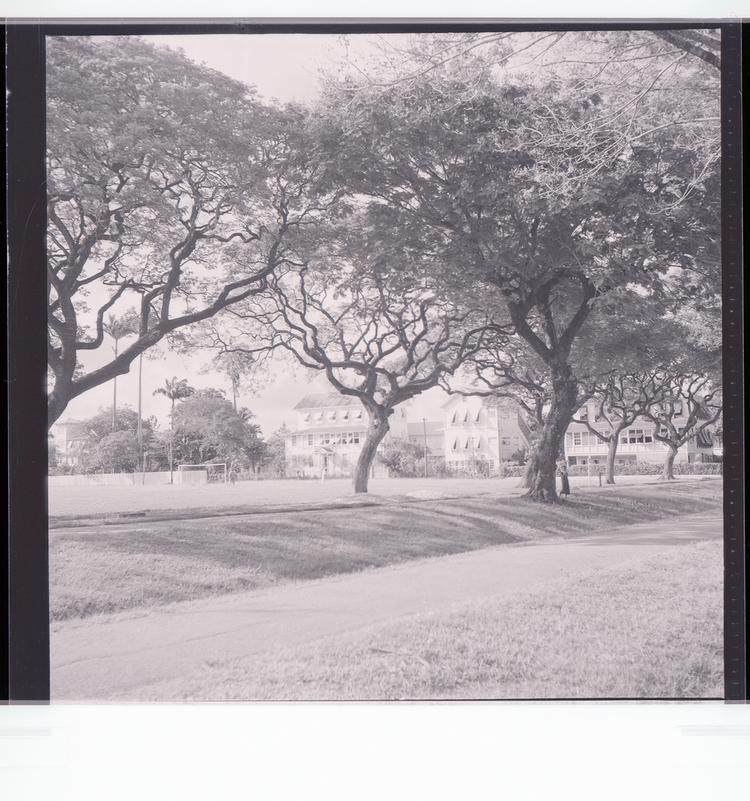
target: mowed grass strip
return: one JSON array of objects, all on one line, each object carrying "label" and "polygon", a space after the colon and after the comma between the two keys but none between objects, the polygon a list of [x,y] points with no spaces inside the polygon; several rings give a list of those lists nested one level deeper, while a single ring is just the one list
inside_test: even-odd
[{"label": "mowed grass strip", "polygon": [[721,484],[717,480],[583,493],[555,506],[534,503],[520,497],[477,497],[458,500],[386,505],[356,509],[315,511],[199,520],[52,530],[50,534],[51,619],[64,620],[262,588],[287,582],[310,580],[427,557],[439,556],[532,539],[575,536],[587,531],[616,527],[675,515],[720,510]]},{"label": "mowed grass strip", "polygon": [[492,599],[466,604],[451,612],[426,614],[317,642],[295,649],[280,649],[254,658],[210,665],[188,676],[151,686],[144,700],[333,700],[585,698],[684,698],[721,697],[723,693],[722,605],[722,546],[718,541],[676,547],[663,555],[555,583],[509,600]]}]

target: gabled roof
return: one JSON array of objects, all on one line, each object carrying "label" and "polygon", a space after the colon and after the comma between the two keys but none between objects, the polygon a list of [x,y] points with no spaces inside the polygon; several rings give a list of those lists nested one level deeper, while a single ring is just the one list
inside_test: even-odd
[{"label": "gabled roof", "polygon": [[331,392],[310,394],[303,397],[294,407],[295,410],[322,408],[338,406],[344,406],[361,405],[358,398],[341,394],[337,392],[333,391]]},{"label": "gabled roof", "polygon": [[500,398],[489,396],[465,395],[453,394],[442,404],[442,408],[448,409],[453,405],[463,402],[469,402],[475,398],[481,400],[481,407],[487,408],[504,407],[511,408],[517,406],[511,398]]}]

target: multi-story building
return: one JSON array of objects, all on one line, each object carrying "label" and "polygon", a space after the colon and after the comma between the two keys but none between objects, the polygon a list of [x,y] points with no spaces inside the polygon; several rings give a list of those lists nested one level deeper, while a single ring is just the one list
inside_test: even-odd
[{"label": "multi-story building", "polygon": [[[655,423],[645,418],[637,418],[632,425],[620,432],[616,461],[619,464],[638,462],[663,462],[668,447],[654,437]],[[568,428],[565,438],[565,454],[569,465],[605,465],[609,446],[587,428],[583,422],[573,422]],[[709,430],[705,430],[687,441],[679,450],[676,458],[676,462],[715,461],[720,453]],[[609,430],[608,423],[599,415],[599,403],[590,401],[575,414],[578,419],[587,421],[593,427],[606,435]],[[674,424],[679,430],[686,421],[686,416],[676,401]]]},{"label": "multi-story building", "polygon": [[[409,404],[398,406],[389,420],[389,438],[405,439],[415,444],[426,445],[430,458],[444,459],[448,471],[479,475],[495,472],[501,463],[514,461],[520,451],[528,450],[531,434],[522,412],[510,400],[453,395],[443,404],[443,420],[408,419]],[[287,475],[293,477],[336,477],[352,475],[364,438],[368,422],[365,410],[357,399],[331,392],[307,395],[295,407],[296,417],[295,428],[286,434]],[[666,446],[654,438],[654,422],[639,417],[633,424],[621,432],[617,458],[618,463],[641,461],[660,462],[664,459]],[[565,454],[569,465],[606,464],[607,446],[581,422],[573,422],[565,434]],[[677,461],[713,461],[720,458],[721,448],[709,431],[705,431],[679,448]],[[586,419],[596,428],[606,434],[609,424],[598,415],[598,404],[591,400],[576,414],[579,419]],[[388,476],[388,470],[376,459],[373,469],[373,477]],[[679,428],[682,417],[678,415],[674,422]]]},{"label": "multi-story building", "polygon": [[60,467],[75,468],[79,465],[81,451],[88,441],[88,433],[83,422],[71,419],[56,422],[51,428],[50,434],[56,449],[57,460]]},{"label": "multi-story building", "polygon": [[[367,413],[357,398],[342,395],[334,391],[307,395],[293,407],[296,414],[294,429],[287,432],[285,440],[286,472],[289,477],[340,477],[352,475],[363,443],[368,423]],[[398,406],[389,419],[389,437],[407,438],[406,407]],[[373,469],[373,477],[387,476],[388,470],[376,460]]]},{"label": "multi-story building", "polygon": [[443,451],[448,470],[472,473],[489,473],[497,469],[500,463],[511,461],[517,453],[528,448],[529,430],[517,406],[508,400],[454,395],[443,405],[444,415]]}]

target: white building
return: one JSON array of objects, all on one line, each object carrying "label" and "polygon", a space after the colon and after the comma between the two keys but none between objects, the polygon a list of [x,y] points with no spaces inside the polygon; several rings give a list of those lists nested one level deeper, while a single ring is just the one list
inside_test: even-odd
[{"label": "white building", "polygon": [[[288,477],[343,477],[352,475],[363,443],[369,421],[366,411],[358,399],[332,392],[307,395],[294,406],[296,417],[294,428],[287,433],[285,440],[286,472]],[[388,437],[407,438],[406,403],[395,409],[389,420],[390,429]],[[387,469],[376,460],[373,470],[373,477],[388,476]]]},{"label": "white building", "polygon": [[[666,457],[667,446],[654,437],[655,423],[645,418],[637,418],[631,426],[621,431],[616,458],[616,464],[643,462],[662,463]],[[565,455],[569,465],[606,465],[608,445],[588,429],[584,423],[573,422],[568,428],[565,438]],[[675,462],[717,461],[721,453],[720,445],[715,444],[710,430],[705,430],[687,441],[678,451]],[[595,401],[590,401],[577,412],[576,417],[581,420],[586,419],[592,426],[606,435],[609,431],[609,424],[599,416],[599,404]],[[679,431],[681,422],[686,422],[686,417],[677,405],[674,423]]]},{"label": "white building", "polygon": [[88,441],[89,435],[83,422],[71,418],[64,421],[58,421],[51,426],[50,435],[56,449],[58,465],[62,467],[73,468],[79,466],[81,451]]},{"label": "white building", "polygon": [[443,405],[444,416],[443,450],[448,470],[487,474],[497,469],[500,463],[511,461],[515,453],[528,447],[528,428],[516,405],[508,400],[454,395]]}]

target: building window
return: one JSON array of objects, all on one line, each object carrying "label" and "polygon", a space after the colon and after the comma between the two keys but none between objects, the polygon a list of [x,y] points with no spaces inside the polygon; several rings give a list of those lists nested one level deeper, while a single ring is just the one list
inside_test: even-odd
[{"label": "building window", "polygon": [[336,420],[336,411],[331,409],[328,413],[328,417],[329,421],[333,421]]},{"label": "building window", "polygon": [[361,432],[354,432],[351,436],[350,442],[354,444],[359,444]]},{"label": "building window", "polygon": [[291,438],[291,443],[292,447],[296,447],[297,441],[297,437],[293,435]]},{"label": "building window", "polygon": [[312,446],[314,443],[314,436],[311,434],[307,436],[307,444],[308,446]]},{"label": "building window", "polygon": [[577,417],[582,420],[587,420],[588,418],[588,408],[589,407],[585,406],[579,410]]},{"label": "building window", "polygon": [[465,412],[463,421],[465,424],[469,422],[469,412],[468,408]]},{"label": "building window", "polygon": [[573,435],[573,445],[576,446],[580,446],[582,443],[582,439],[581,432],[574,432]]},{"label": "building window", "polygon": [[644,442],[647,443],[652,443],[653,439],[652,430],[649,429],[644,431]]},{"label": "building window", "polygon": [[476,423],[480,423],[481,409],[479,409],[476,414],[475,421]]},{"label": "building window", "polygon": [[342,420],[347,421],[349,418],[349,410],[344,410],[342,413]]},{"label": "building window", "polygon": [[452,449],[454,451],[456,451],[458,448],[458,441],[456,438],[453,442]]},{"label": "building window", "polygon": [[644,444],[644,429],[629,429],[628,434],[628,444]]},{"label": "building window", "polygon": [[458,410],[455,410],[451,419],[451,423],[454,424],[458,421],[457,420]]},{"label": "building window", "polygon": [[510,437],[503,437],[501,438],[502,442],[502,446],[510,446],[511,442]]},{"label": "building window", "polygon": [[310,412],[309,412],[305,414],[303,419],[305,423],[306,422],[309,422],[311,418],[311,416]]}]

